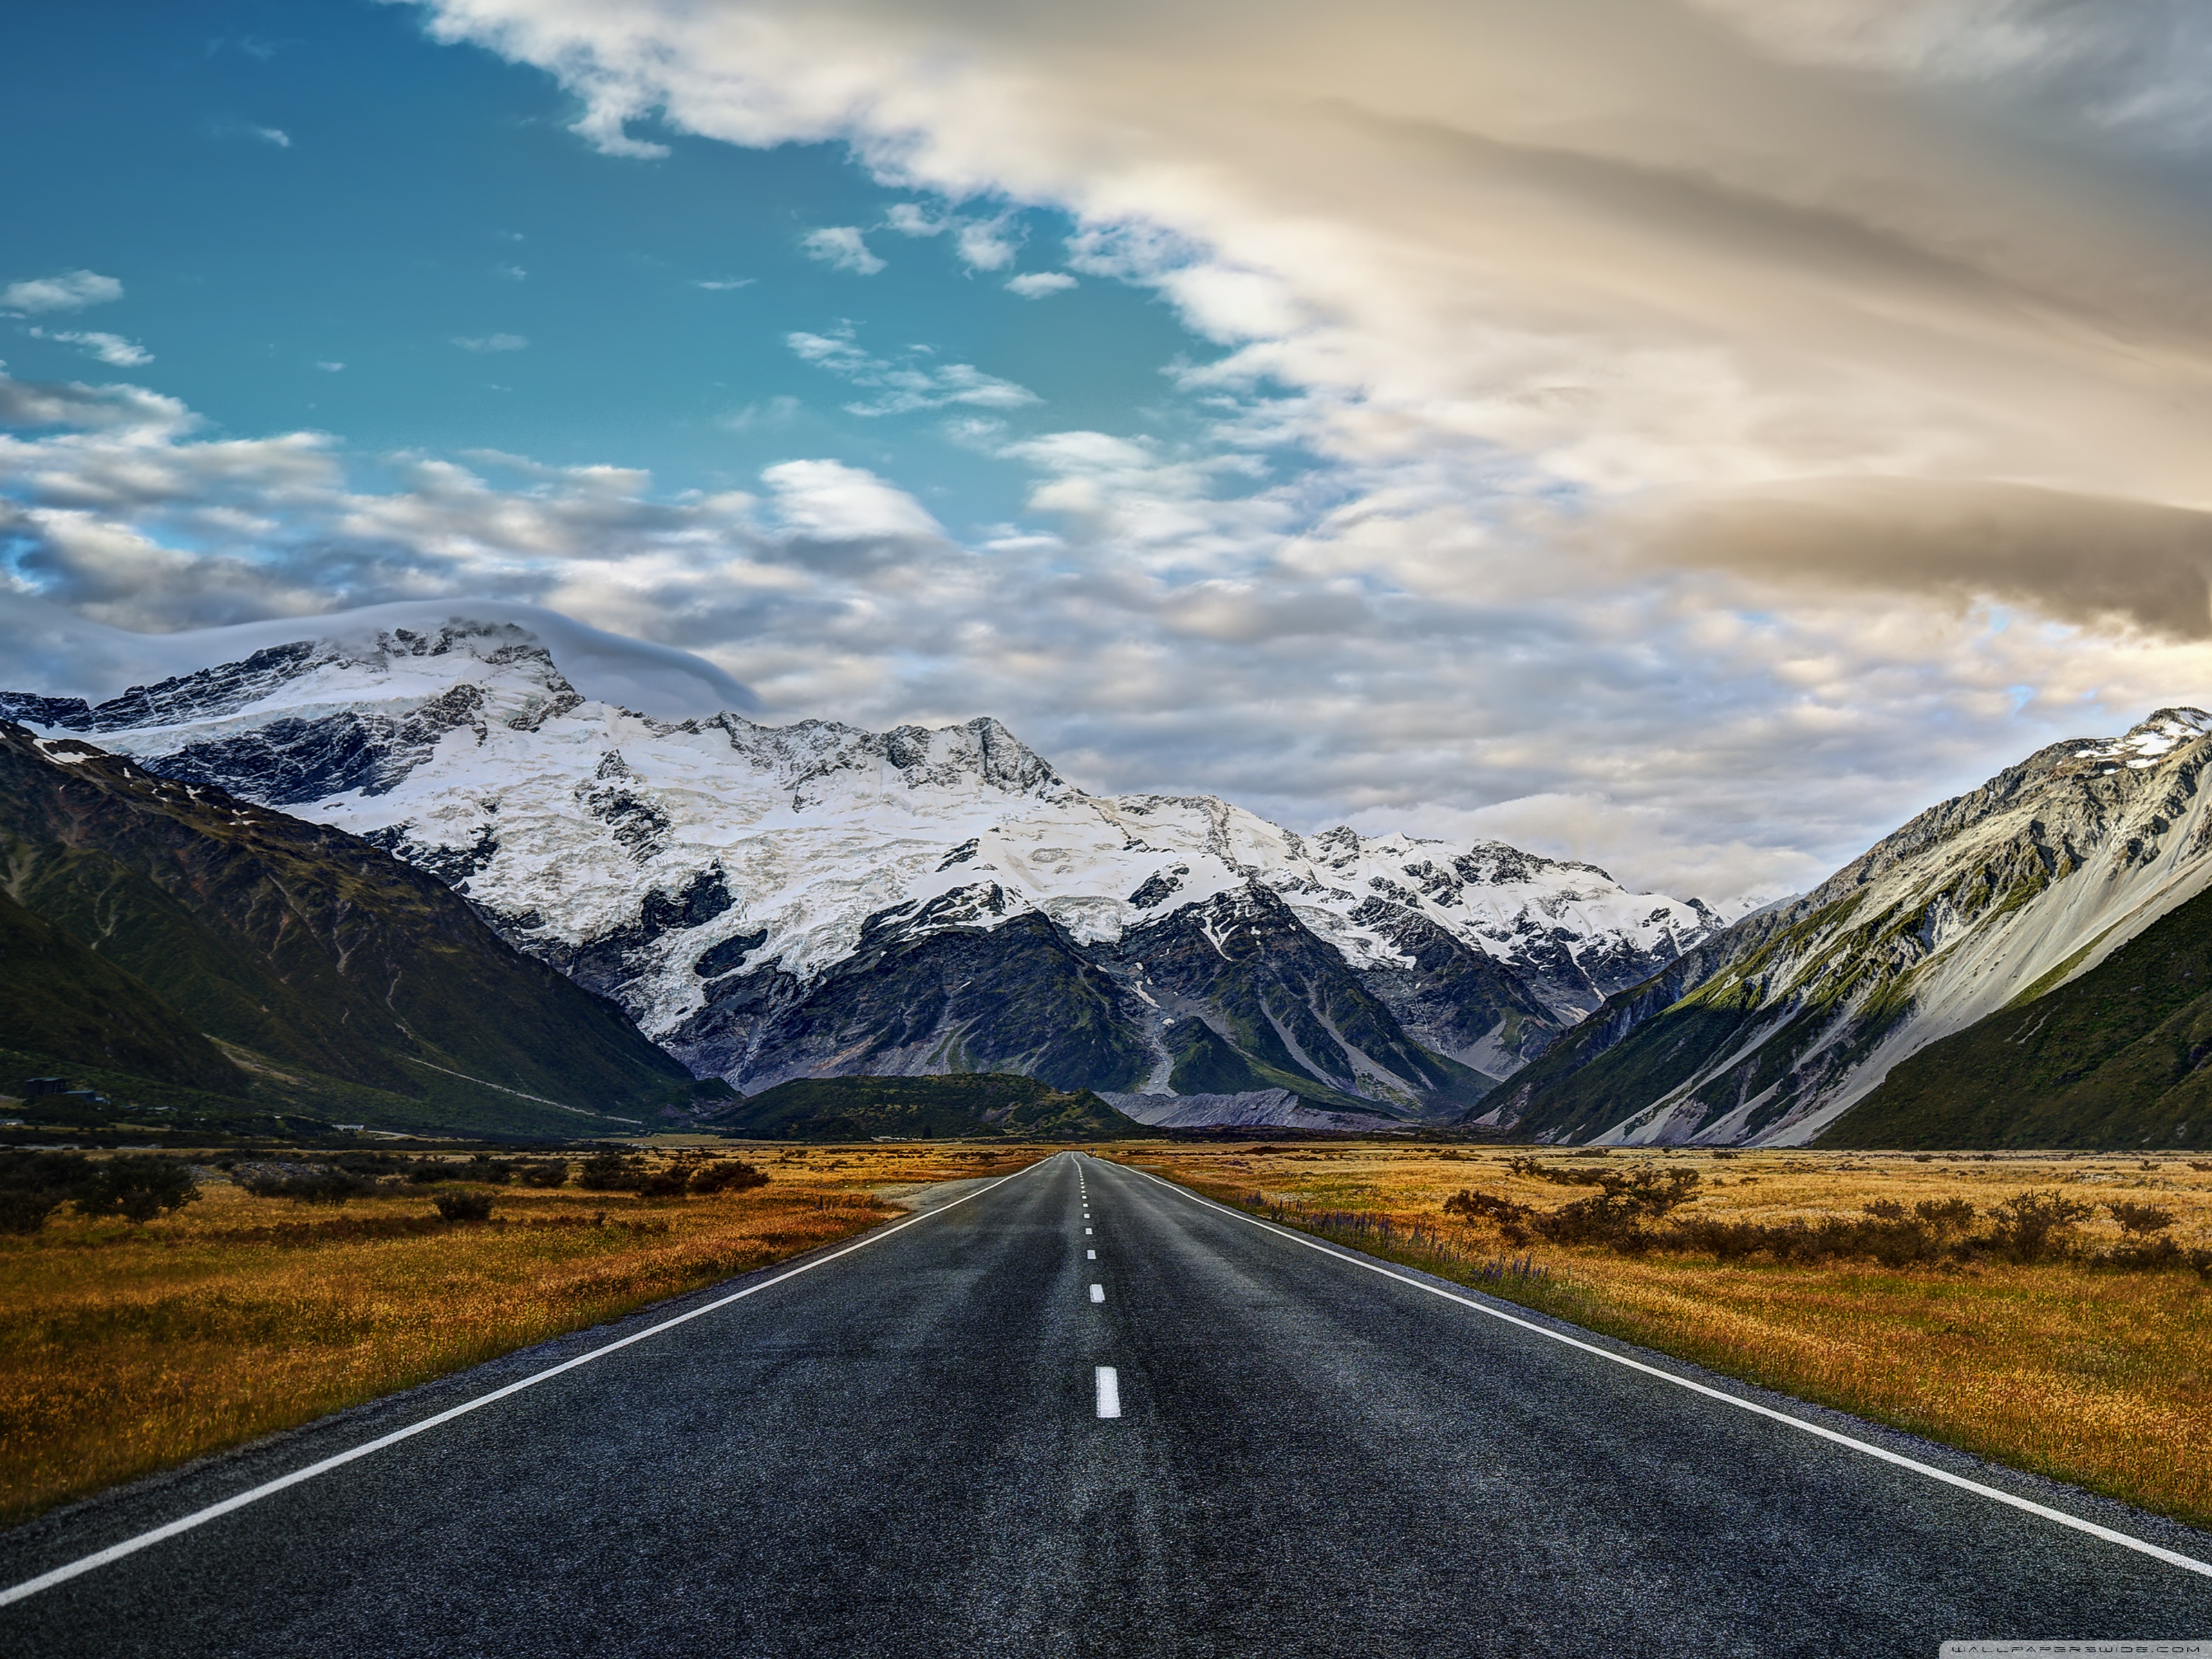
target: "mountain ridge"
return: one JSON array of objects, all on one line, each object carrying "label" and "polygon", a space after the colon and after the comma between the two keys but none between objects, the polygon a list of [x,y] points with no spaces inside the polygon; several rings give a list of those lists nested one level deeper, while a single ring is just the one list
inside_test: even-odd
[{"label": "mountain ridge", "polygon": [[1800,898],[1745,918],[1601,1008],[1474,1115],[1472,1123],[1534,1139],[1668,1144],[1802,1144],[1816,1139],[1880,1087],[1891,1068],[1925,1047],[2078,977],[2212,883],[2212,817],[2197,780],[2212,756],[2212,717],[2192,708],[2162,708],[2118,738],[2075,738],[2052,744],[1914,817]]},{"label": "mountain ridge", "polygon": [[[9,694],[0,708],[58,730],[89,732],[160,774],[271,803],[357,833],[453,885],[513,944],[619,1001],[645,1030],[700,1071],[757,1085],[804,1066],[1003,1064],[1051,1064],[1014,1039],[1019,1010],[968,1004],[932,1042],[860,1031],[857,957],[908,969],[927,934],[994,933],[1030,915],[1050,924],[1006,937],[1053,985],[1091,984],[1109,1025],[1090,1085],[1169,1084],[1137,986],[1117,955],[1127,936],[1249,890],[1266,890],[1359,987],[1328,994],[1367,1002],[1387,1062],[1334,1031],[1291,1073],[1253,1051],[1243,1081],[1311,1092],[1328,1103],[1428,1114],[1509,1075],[1589,1009],[1721,927],[1722,917],[1698,902],[1628,892],[1596,868],[1485,842],[1468,848],[1336,830],[1302,837],[1212,796],[1085,793],[993,719],[875,733],[820,720],[769,727],[733,713],[669,722],[584,700],[526,629],[458,618],[442,628],[297,642],[94,703]],[[1277,1029],[1287,1005],[1240,1028],[1261,1048],[1306,1053]],[[1216,1000],[1198,1017],[1236,1048],[1230,1016]],[[784,1060],[763,1059],[762,1030],[793,1033]],[[823,998],[851,992],[857,1001],[831,1017]],[[956,939],[938,949],[947,958],[975,953]]]}]

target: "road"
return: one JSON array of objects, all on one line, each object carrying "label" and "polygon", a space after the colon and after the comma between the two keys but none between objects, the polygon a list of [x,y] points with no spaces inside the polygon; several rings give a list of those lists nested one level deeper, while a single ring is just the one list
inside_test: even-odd
[{"label": "road", "polygon": [[[1306,1247],[1135,1171],[1066,1153],[935,1210],[749,1296],[0,1608],[0,1651],[11,1655],[1442,1656],[1933,1656],[1944,1638],[2212,1638],[2212,1579],[1678,1386]],[[604,1328],[116,1493],[0,1535],[0,1584],[14,1584],[605,1345]],[[2212,1539],[1829,1414],[1789,1411],[2202,1559]],[[665,1321],[665,1306],[611,1334]]]}]

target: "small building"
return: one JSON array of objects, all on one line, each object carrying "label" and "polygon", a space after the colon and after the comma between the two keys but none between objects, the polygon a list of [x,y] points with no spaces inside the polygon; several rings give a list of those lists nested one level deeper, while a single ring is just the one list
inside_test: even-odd
[{"label": "small building", "polygon": [[63,1078],[35,1078],[24,1080],[22,1093],[23,1098],[35,1098],[62,1094],[68,1091],[67,1080]]}]

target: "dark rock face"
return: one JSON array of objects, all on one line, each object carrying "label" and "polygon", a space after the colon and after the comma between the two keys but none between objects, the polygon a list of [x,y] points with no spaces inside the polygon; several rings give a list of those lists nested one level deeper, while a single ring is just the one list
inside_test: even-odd
[{"label": "dark rock face", "polygon": [[[1486,1091],[1491,1078],[1413,1036],[1381,995],[1269,890],[1255,887],[1164,916],[1111,945],[1079,945],[1048,916],[1031,912],[1005,921],[1007,896],[995,884],[981,883],[870,917],[855,952],[817,979],[804,982],[775,968],[738,970],[760,935],[743,935],[712,948],[694,966],[710,983],[708,1004],[663,1041],[695,1071],[723,1076],[748,1092],[791,1079],[1007,1071],[1066,1089],[1133,1090],[1150,1078],[1182,1093],[1285,1090],[1323,1107],[1415,1115],[1455,1115]],[[1498,967],[1467,952],[1438,972],[1450,988],[1408,1005],[1474,1046],[1514,1019],[1520,1042],[1536,1043],[1544,1011]]]},{"label": "dark rock face", "polygon": [[696,1068],[724,1076],[748,1092],[794,1078],[1014,1072],[1066,1090],[1133,1084],[1152,1063],[1134,1000],[1113,977],[1089,961],[1051,919],[1032,912],[989,929],[947,922],[954,915],[990,915],[994,888],[946,895],[924,912],[903,908],[870,919],[859,951],[817,980],[804,985],[775,969],[716,981],[708,1006],[664,1040],[670,1049]]},{"label": "dark rock face", "polygon": [[1512,972],[1480,951],[1470,947],[1418,912],[1374,898],[1354,913],[1354,919],[1389,939],[1413,960],[1409,969],[1370,968],[1359,975],[1364,984],[1390,1008],[1408,1036],[1428,1048],[1495,1079],[1540,1054],[1557,1039],[1562,1028],[1558,1018]]},{"label": "dark rock face", "polygon": [[1181,878],[1189,873],[1187,866],[1177,866],[1172,871],[1155,872],[1130,894],[1128,902],[1138,909],[1155,908],[1168,901],[1183,884]]},{"label": "dark rock face", "polygon": [[694,961],[692,972],[702,979],[715,979],[735,971],[742,966],[744,957],[767,942],[769,936],[768,930],[762,929],[750,933],[734,935],[710,947]]},{"label": "dark rock face", "polygon": [[535,917],[495,916],[491,919],[510,942],[562,971],[592,992],[621,1002],[624,990],[657,966],[657,954],[649,949],[669,934],[695,929],[727,912],[735,904],[723,869],[717,864],[696,873],[679,892],[649,891],[641,902],[637,921],[574,945],[533,936],[527,924]]},{"label": "dark rock face", "polygon": [[1175,1060],[1169,1082],[1177,1092],[1229,1092],[1285,1086],[1306,1099],[1356,1109],[1378,1104],[1401,1113],[1450,1112],[1480,1097],[1491,1079],[1417,1042],[1339,952],[1307,930],[1279,895],[1255,884],[1170,915],[1127,933],[1110,955],[1161,1010],[1160,1037]]}]

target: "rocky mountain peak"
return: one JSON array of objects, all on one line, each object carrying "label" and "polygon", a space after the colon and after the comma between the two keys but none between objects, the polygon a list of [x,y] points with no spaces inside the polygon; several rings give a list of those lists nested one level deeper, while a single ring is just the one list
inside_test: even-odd
[{"label": "rocky mountain peak", "polygon": [[2212,715],[2191,707],[2160,708],[2119,738],[2105,744],[2091,743],[2073,749],[2072,760],[2107,763],[2099,769],[2148,769],[2156,765],[2160,759],[2212,732]]}]

